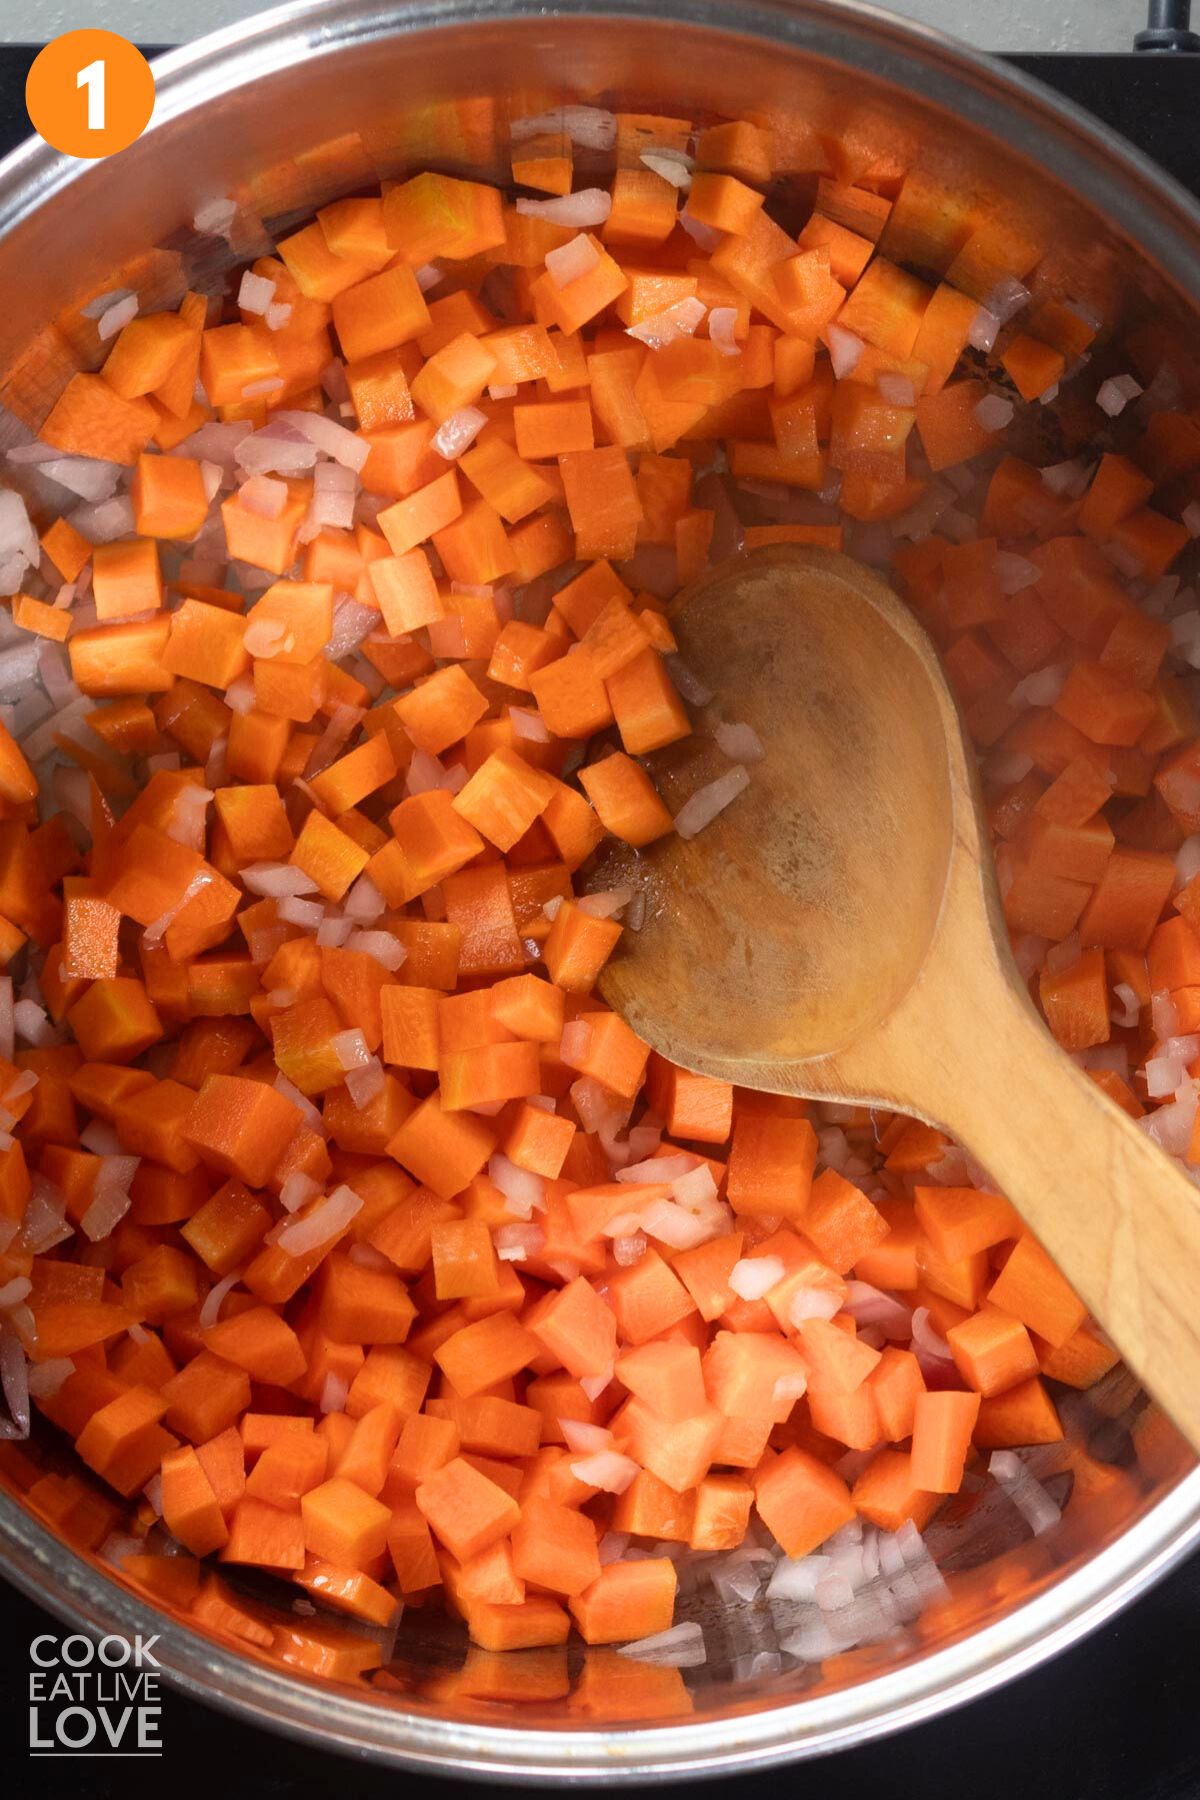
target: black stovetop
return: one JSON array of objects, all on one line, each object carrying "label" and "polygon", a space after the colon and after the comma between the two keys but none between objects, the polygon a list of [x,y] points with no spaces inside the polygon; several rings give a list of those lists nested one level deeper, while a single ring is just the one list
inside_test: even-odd
[{"label": "black stovetop", "polygon": [[[1200,1748],[1195,1681],[1200,1635],[1200,1555],[1087,1640],[1030,1675],[942,1719],[817,1763],[759,1776],[728,1777],[707,1787],[716,1800],[750,1800],[751,1794],[819,1786],[831,1800],[860,1795],[885,1800],[1156,1800],[1200,1800]],[[68,1782],[78,1800],[130,1800],[143,1793],[159,1796],[181,1775],[193,1791],[212,1791],[221,1800],[261,1799],[354,1790],[355,1800],[393,1800],[400,1783],[408,1800],[469,1800],[481,1791],[474,1784],[378,1770],[265,1734],[168,1692],[161,1722],[163,1760],[75,1761]],[[1104,119],[1200,194],[1200,56],[1058,56],[1016,55],[1008,59]],[[25,1760],[30,1640],[56,1622],[0,1582],[0,1731],[5,1748],[3,1790],[20,1800],[63,1794],[68,1778],[60,1760]],[[36,51],[22,46],[0,46],[0,155],[12,148],[29,130],[23,103],[24,77]],[[640,1800],[650,1789],[625,1789],[630,1800]]]}]

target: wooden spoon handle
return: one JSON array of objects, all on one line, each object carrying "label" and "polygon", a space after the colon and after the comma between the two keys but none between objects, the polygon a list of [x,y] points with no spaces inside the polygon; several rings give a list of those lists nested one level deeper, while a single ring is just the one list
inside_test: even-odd
[{"label": "wooden spoon handle", "polygon": [[922,1111],[951,1132],[990,1173],[1111,1337],[1126,1361],[1200,1453],[1200,1189],[1055,1044],[1022,992],[997,979],[981,1009],[977,990],[948,1005],[944,986],[934,1037],[927,1038],[920,1054]]}]

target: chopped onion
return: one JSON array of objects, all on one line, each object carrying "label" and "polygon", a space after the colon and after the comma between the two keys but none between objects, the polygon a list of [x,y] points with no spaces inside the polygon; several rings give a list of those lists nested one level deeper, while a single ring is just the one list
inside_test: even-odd
[{"label": "chopped onion", "polygon": [[1079,932],[1073,932],[1060,943],[1050,946],[1046,951],[1044,960],[1046,969],[1051,973],[1061,973],[1075,966],[1083,952]]},{"label": "chopped onion", "polygon": [[725,234],[690,215],[685,206],[678,216],[678,224],[705,255],[710,254],[721,242]]},{"label": "chopped onion", "polygon": [[1097,391],[1096,400],[1097,405],[1108,417],[1117,417],[1129,403],[1143,394],[1143,387],[1132,375],[1125,374],[1105,380]]},{"label": "chopped onion", "polygon": [[996,555],[994,564],[1001,591],[1007,596],[1022,592],[1041,578],[1041,570],[1026,558],[1009,551],[999,551]]},{"label": "chopped onion", "polygon": [[129,1194],[115,1189],[101,1193],[97,1193],[84,1212],[80,1220],[80,1229],[91,1242],[98,1242],[108,1238],[115,1227],[129,1210],[132,1203]]},{"label": "chopped onion", "polygon": [[596,1400],[610,1384],[614,1375],[614,1369],[611,1364],[606,1371],[597,1376],[581,1377],[579,1383],[587,1398],[592,1401]]},{"label": "chopped onion", "polygon": [[343,947],[348,941],[352,928],[351,921],[338,917],[326,916],[316,930],[316,942],[323,947]]},{"label": "chopped onion", "polygon": [[62,1041],[59,1032],[50,1019],[46,1011],[34,1001],[22,998],[14,1005],[13,1018],[16,1038],[36,1048],[47,1048]]},{"label": "chopped onion", "polygon": [[761,760],[765,754],[764,747],[753,727],[745,723],[722,723],[716,726],[714,735],[721,750],[733,761],[744,764]]},{"label": "chopped onion", "polygon": [[345,1086],[354,1106],[360,1111],[371,1104],[385,1088],[386,1080],[384,1068],[377,1057],[371,1056],[366,1064],[349,1070],[346,1075]]},{"label": "chopped onion", "polygon": [[565,1417],[558,1420],[567,1448],[577,1454],[589,1454],[613,1448],[613,1433],[606,1428],[590,1422]]},{"label": "chopped onion", "polygon": [[574,228],[581,231],[605,223],[611,211],[612,203],[610,194],[601,188],[589,188],[564,196],[538,201],[518,197],[514,205],[518,214],[541,218],[551,224]]},{"label": "chopped onion", "polygon": [[1175,1093],[1183,1079],[1186,1066],[1182,1058],[1168,1055],[1151,1057],[1147,1060],[1144,1071],[1148,1096],[1157,1099],[1164,1098]]},{"label": "chopped onion", "polygon": [[342,1184],[301,1219],[288,1222],[276,1241],[280,1249],[294,1257],[302,1256],[340,1235],[362,1208],[363,1200],[348,1185]]},{"label": "chopped onion", "polygon": [[234,453],[238,465],[245,470],[256,473],[272,472],[285,477],[305,474],[313,469],[317,456],[317,445],[289,426],[281,424],[278,413],[268,425],[256,432],[243,436]]},{"label": "chopped onion", "polygon": [[24,566],[37,564],[41,553],[37,535],[30,521],[26,505],[21,496],[11,489],[0,489],[0,560],[15,558]]},{"label": "chopped onion", "polygon": [[92,1151],[92,1156],[119,1156],[121,1152],[121,1140],[111,1125],[102,1120],[93,1120],[87,1128],[79,1133],[79,1149]]},{"label": "chopped onion", "polygon": [[370,444],[356,434],[319,413],[281,411],[276,414],[275,422],[289,426],[313,444],[318,451],[357,473],[361,472],[370,452]]},{"label": "chopped onion", "polygon": [[136,295],[130,295],[117,301],[106,309],[97,319],[97,331],[101,342],[107,341],[123,329],[138,313],[139,303]]},{"label": "chopped onion", "polygon": [[630,1165],[617,1172],[616,1180],[622,1183],[634,1183],[659,1182],[665,1185],[679,1177],[688,1174],[696,1165],[696,1160],[692,1152],[680,1152],[662,1157],[653,1156],[636,1164]]},{"label": "chopped onion", "polygon": [[673,684],[683,699],[696,706],[706,706],[713,698],[713,693],[700,679],[680,656],[672,654],[664,658],[665,666]]},{"label": "chopped onion", "polygon": [[406,947],[388,931],[376,930],[357,930],[351,932],[344,945],[348,949],[362,952],[372,957],[387,970],[394,973],[405,961],[407,954]]},{"label": "chopped onion", "polygon": [[344,1411],[349,1394],[349,1382],[346,1377],[330,1369],[325,1375],[317,1407],[323,1416]]},{"label": "chopped onion", "polygon": [[1165,990],[1155,990],[1151,996],[1151,1016],[1153,1029],[1157,1039],[1161,1042],[1175,1035],[1178,1028],[1178,1013],[1176,1005],[1170,993]]},{"label": "chopped onion", "polygon": [[709,337],[720,353],[726,356],[734,356],[740,354],[740,347],[736,340],[735,331],[738,315],[737,309],[732,307],[716,307],[710,309],[708,317]]},{"label": "chopped onion", "polygon": [[115,303],[129,297],[130,290],[123,288],[108,291],[95,297],[79,309],[82,317],[93,321],[98,319]]},{"label": "chopped onion", "polygon": [[1067,669],[1062,665],[1052,665],[1027,676],[1016,685],[1009,696],[1010,704],[1020,707],[1047,707],[1053,705],[1063,690],[1067,677]]},{"label": "chopped onion", "polygon": [[1181,514],[1181,520],[1190,535],[1193,539],[1200,537],[1200,500],[1192,500],[1183,510]]},{"label": "chopped onion", "polygon": [[489,1158],[488,1175],[494,1185],[504,1196],[507,1210],[519,1219],[529,1220],[534,1210],[543,1210],[545,1205],[545,1183],[542,1177],[517,1165],[502,1153],[497,1151]]},{"label": "chopped onion", "polygon": [[202,1330],[216,1324],[219,1319],[221,1306],[226,1296],[241,1278],[243,1271],[238,1269],[225,1275],[210,1289],[200,1309],[198,1323]]},{"label": "chopped onion", "polygon": [[1030,302],[1030,291],[1014,276],[1008,275],[1001,278],[986,300],[986,308],[1003,323],[1007,323]]},{"label": "chopped onion", "polygon": [[679,1204],[689,1210],[703,1209],[717,1199],[717,1185],[708,1163],[702,1162],[685,1174],[672,1177],[670,1181],[671,1196]]},{"label": "chopped onion", "polygon": [[900,1341],[910,1339],[912,1327],[912,1310],[895,1295],[886,1292],[866,1282],[851,1279],[846,1282],[847,1292],[843,1307],[861,1325],[879,1325],[887,1337]]},{"label": "chopped onion", "polygon": [[65,1219],[66,1204],[62,1193],[43,1177],[35,1176],[22,1218],[20,1241],[23,1247],[36,1256],[73,1236],[73,1228]]},{"label": "chopped onion", "polygon": [[432,440],[431,448],[447,461],[456,460],[471,444],[488,423],[487,415],[477,407],[468,405],[453,414],[442,423]]},{"label": "chopped onion", "polygon": [[537,1256],[544,1246],[546,1238],[543,1228],[535,1223],[517,1223],[497,1226],[493,1232],[493,1242],[498,1260],[505,1262],[521,1262]]},{"label": "chopped onion", "polygon": [[550,734],[540,713],[518,706],[509,706],[508,717],[515,736],[530,742],[550,742]]},{"label": "chopped onion", "polygon": [[627,328],[628,335],[646,344],[653,350],[661,349],[683,337],[692,337],[705,316],[706,309],[703,301],[693,296],[679,301]]},{"label": "chopped onion", "polygon": [[121,465],[112,462],[82,457],[56,457],[41,464],[39,472],[88,503],[95,505],[108,501],[116,495],[122,473]]},{"label": "chopped onion", "polygon": [[30,1367],[28,1373],[28,1385],[31,1396],[38,1398],[49,1398],[60,1391],[63,1385],[75,1372],[75,1364],[72,1359],[63,1357],[48,1359]]},{"label": "chopped onion", "polygon": [[852,374],[858,363],[865,348],[864,340],[845,328],[831,323],[827,328],[827,338],[832,366],[836,378],[840,380]]},{"label": "chopped onion", "polygon": [[342,904],[342,910],[345,917],[368,924],[380,917],[386,911],[386,903],[383,896],[368,876],[364,874],[359,876],[347,893]]},{"label": "chopped onion", "polygon": [[28,1439],[31,1421],[29,1395],[28,1365],[24,1350],[16,1337],[7,1333],[0,1340],[0,1381],[16,1435],[20,1439]]},{"label": "chopped onion", "polygon": [[570,1474],[587,1485],[602,1491],[619,1494],[626,1490],[641,1471],[639,1465],[628,1457],[610,1448],[569,1463]]},{"label": "chopped onion", "polygon": [[334,602],[332,635],[325,648],[326,655],[333,661],[338,661],[359,646],[378,626],[380,615],[375,609],[362,605],[347,594],[339,594]]},{"label": "chopped onion", "polygon": [[6,1311],[25,1301],[32,1290],[32,1281],[27,1277],[21,1276],[12,1279],[0,1287],[0,1311]]},{"label": "chopped onion", "polygon": [[778,1256],[764,1256],[743,1258],[734,1264],[727,1279],[729,1287],[739,1298],[751,1302],[759,1300],[783,1279],[786,1270],[782,1261]]},{"label": "chopped onion", "polygon": [[973,407],[973,416],[983,429],[991,433],[1002,431],[1011,423],[1015,413],[1015,406],[1011,400],[997,394],[988,394]]},{"label": "chopped onion", "polygon": [[885,371],[877,375],[876,388],[881,398],[891,405],[908,408],[915,405],[916,393],[911,379],[898,373]]},{"label": "chopped onion", "polygon": [[240,879],[248,891],[261,896],[281,899],[287,896],[303,896],[317,891],[317,884],[304,870],[289,864],[262,862],[245,866],[240,872]]},{"label": "chopped onion", "polygon": [[[640,1211],[640,1229],[645,1233],[671,1248],[680,1250],[692,1248],[724,1233],[724,1217],[707,1218],[673,1200],[655,1199]],[[620,1235],[631,1235],[627,1230]]]},{"label": "chopped onion", "polygon": [[1114,985],[1114,995],[1120,1004],[1111,1013],[1112,1022],[1122,1029],[1136,1028],[1140,1015],[1141,1004],[1136,990],[1127,983],[1119,982]]},{"label": "chopped onion", "polygon": [[750,778],[744,766],[736,764],[727,772],[693,794],[676,815],[674,821],[676,830],[682,838],[689,839],[695,836],[748,787]]},{"label": "chopped onion", "polygon": [[788,1320],[796,1328],[807,1319],[829,1319],[834,1317],[842,1307],[842,1295],[828,1287],[814,1285],[797,1289],[790,1298],[788,1304]]},{"label": "chopped onion", "polygon": [[994,346],[1003,322],[999,316],[981,305],[974,316],[968,329],[967,342],[973,348],[985,353],[991,351]]},{"label": "chopped onion", "polygon": [[280,1202],[286,1211],[294,1212],[316,1196],[320,1191],[320,1184],[311,1176],[301,1171],[294,1171],[286,1177],[280,1188]]},{"label": "chopped onion", "polygon": [[1046,466],[1040,470],[1040,478],[1043,486],[1056,496],[1074,499],[1081,497],[1088,487],[1091,477],[1090,467],[1078,459],[1072,459],[1060,463]]},{"label": "chopped onion", "polygon": [[692,180],[692,160],[682,151],[657,147],[640,151],[640,160],[646,167],[679,190],[686,191],[690,188]]},{"label": "chopped onion", "polygon": [[1196,1119],[1200,1090],[1194,1080],[1182,1085],[1174,1100],[1153,1110],[1136,1121],[1137,1126],[1168,1154],[1181,1158],[1187,1155]]},{"label": "chopped onion", "polygon": [[1041,1535],[1059,1523],[1062,1516],[1061,1509],[1013,1451],[999,1450],[992,1452],[987,1469],[1025,1518],[1034,1536]]},{"label": "chopped onion", "polygon": [[931,1357],[943,1361],[952,1361],[949,1344],[933,1330],[929,1322],[929,1308],[920,1305],[914,1311],[912,1317],[912,1342]]},{"label": "chopped onion", "polygon": [[[586,1059],[590,1048],[592,1032],[588,1021],[584,1018],[568,1022],[564,1027],[560,1041],[559,1053],[562,1061],[571,1067],[579,1067]],[[585,1129],[589,1128],[585,1121]]]},{"label": "chopped onion", "polygon": [[265,315],[274,297],[277,284],[271,279],[254,274],[250,269],[243,272],[237,297],[237,305],[241,310],[260,316]]},{"label": "chopped onion", "polygon": [[337,1033],[330,1040],[330,1046],[341,1068],[346,1071],[367,1066],[371,1060],[371,1055],[361,1030],[356,1028]]},{"label": "chopped onion", "polygon": [[577,909],[581,912],[593,917],[604,919],[618,916],[633,896],[634,890],[628,886],[615,889],[592,893],[580,897],[576,902]]},{"label": "chopped onion", "polygon": [[323,904],[291,895],[287,895],[277,901],[276,908],[276,916],[281,922],[297,926],[307,931],[315,932],[323,920],[325,913]]},{"label": "chopped onion", "polygon": [[598,265],[601,259],[599,251],[593,240],[581,232],[566,244],[548,252],[545,258],[545,265],[556,287],[561,289],[570,282],[587,274]]},{"label": "chopped onion", "polygon": [[205,202],[194,212],[192,224],[195,230],[203,234],[225,235],[237,214],[238,210],[237,202],[227,196]]},{"label": "chopped onion", "polygon": [[273,519],[280,516],[287,502],[289,491],[285,482],[257,472],[243,482],[238,493],[240,504],[248,511],[262,517]]}]

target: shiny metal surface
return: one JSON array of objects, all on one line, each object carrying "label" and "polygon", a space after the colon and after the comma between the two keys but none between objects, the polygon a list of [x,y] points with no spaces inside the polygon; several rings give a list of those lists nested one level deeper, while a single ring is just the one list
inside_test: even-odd
[{"label": "shiny metal surface", "polygon": [[[504,174],[508,119],[570,97],[695,118],[769,116],[780,171],[774,205],[802,204],[831,142],[850,168],[894,166],[1011,215],[1047,246],[1040,281],[1126,331],[1147,315],[1183,373],[1200,297],[1200,214],[1187,196],[1101,126],[1014,74],[872,9],[816,0],[659,0],[651,17],[637,0],[539,5],[530,0],[425,0],[406,6],[323,0],[281,8],[160,61],[156,119],[139,144],[105,164],[71,163],[32,143],[0,165],[0,442],[35,430],[72,369],[101,360],[94,327],[79,310],[99,293],[136,286],[146,308],[173,301],[187,284],[211,289],[271,231],[339,193],[420,164]],[[750,1677],[745,1660],[770,1624],[761,1617],[710,1620],[710,1663],[687,1673],[694,1709],[688,1717],[601,1725],[568,1701],[504,1708],[447,1695],[435,1678],[463,1658],[454,1630],[411,1613],[400,1628],[391,1689],[335,1689],[154,1615],[163,1670],[183,1688],[280,1731],[412,1766],[521,1781],[671,1779],[816,1755],[936,1714],[1020,1673],[1081,1636],[1162,1574],[1200,1538],[1200,1476],[1169,1438],[1136,1467],[1126,1433],[1131,1397],[1118,1387],[1068,1407],[1071,1446],[1100,1443],[1122,1474],[1118,1504],[1073,1492],[1061,1527],[1032,1548],[1007,1515],[986,1509],[933,1535],[956,1600],[884,1645],[857,1650],[823,1675],[801,1664]],[[96,1631],[148,1629],[149,1606],[90,1557],[74,1553],[7,1492],[0,1492],[0,1553],[6,1573],[51,1609]],[[194,231],[196,207],[226,194],[239,203],[230,241]],[[1032,1466],[1066,1493],[1072,1465],[1050,1446]],[[888,246],[921,267],[920,243]]]}]

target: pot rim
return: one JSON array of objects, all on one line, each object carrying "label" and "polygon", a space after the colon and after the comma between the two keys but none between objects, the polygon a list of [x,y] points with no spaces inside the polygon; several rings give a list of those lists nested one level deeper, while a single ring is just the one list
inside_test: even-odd
[{"label": "pot rim", "polygon": [[[574,1730],[460,1722],[358,1698],[353,1692],[263,1666],[163,1615],[72,1551],[9,1494],[0,1491],[0,1567],[23,1591],[73,1626],[93,1634],[159,1632],[158,1657],[167,1680],[184,1692],[275,1732],[300,1732],[326,1747],[430,1772],[531,1783],[674,1780],[776,1765],[844,1748],[919,1722],[980,1696],[1074,1643],[1160,1579],[1200,1541],[1200,1468],[1189,1473],[1111,1545],[995,1622],[950,1645],[850,1687],[748,1712],[673,1725]],[[1085,111],[1014,68],[858,0],[653,0],[653,21],[787,45],[887,80],[995,137],[1010,140],[1019,122],[1023,155],[1075,190],[1140,250],[1187,299],[1200,303],[1200,205],[1153,162]],[[202,104],[215,88],[246,85],[295,61],[357,43],[468,26],[484,12],[490,21],[648,21],[644,0],[294,0],[154,60],[158,100],[146,137]],[[0,161],[0,238],[88,172],[89,164],[64,157],[34,138]]]}]

